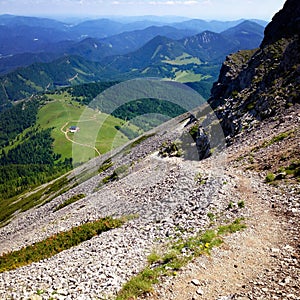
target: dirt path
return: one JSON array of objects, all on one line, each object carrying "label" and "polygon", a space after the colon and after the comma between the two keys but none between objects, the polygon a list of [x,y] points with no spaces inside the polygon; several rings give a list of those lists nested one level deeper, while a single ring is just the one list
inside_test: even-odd
[{"label": "dirt path", "polygon": [[[300,232],[299,228],[300,220],[300,184],[294,181],[279,182],[278,187],[267,184],[264,180],[267,172],[276,171],[282,165],[288,166],[293,159],[299,159],[299,119],[295,118],[297,111],[286,117],[284,122],[270,122],[261,127],[261,129],[243,137],[227,151],[227,172],[235,177],[236,186],[232,192],[227,195],[229,201],[245,200],[246,230],[225,237],[223,245],[219,248],[214,249],[209,257],[200,257],[196,259],[183,269],[179,271],[176,277],[163,279],[161,283],[155,286],[154,292],[143,298],[149,300],[167,299],[186,300],[225,300],[236,299],[241,300],[300,299]],[[269,143],[269,147],[262,146],[281,134],[289,131],[294,132],[289,138],[284,139],[279,143]],[[192,283],[193,278],[198,280],[198,286]],[[285,156],[285,161],[280,160]]]},{"label": "dirt path", "polygon": [[[256,182],[242,175],[238,175],[238,181],[236,192],[237,199],[245,199],[246,206],[248,217],[246,218],[247,228],[245,231],[236,233],[225,237],[223,245],[219,248],[214,249],[211,255],[207,257],[203,256],[195,260],[178,273],[176,277],[172,278],[168,278],[160,284],[156,286],[153,293],[141,299],[153,300],[166,299],[179,300],[201,300],[214,300],[218,299],[222,300],[237,299],[243,300],[252,299],[300,299],[297,295],[291,293],[291,298],[282,296],[289,294],[281,290],[277,291],[273,290],[269,291],[269,286],[262,278],[262,283],[258,280],[265,272],[269,272],[274,279],[281,275],[276,268],[278,257],[273,258],[286,246],[288,241],[285,223],[281,216],[276,215],[267,198],[270,192],[263,189],[263,183]],[[274,282],[275,285],[285,290],[284,284],[280,286],[279,282]],[[196,285],[191,282],[196,278],[200,283]],[[277,293],[281,296],[271,296],[273,292]],[[258,295],[254,297],[247,297],[254,294]],[[281,266],[277,267],[282,270]]]}]

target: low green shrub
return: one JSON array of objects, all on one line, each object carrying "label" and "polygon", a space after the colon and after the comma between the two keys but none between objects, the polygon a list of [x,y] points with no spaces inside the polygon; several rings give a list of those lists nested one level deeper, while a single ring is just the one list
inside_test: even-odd
[{"label": "low green shrub", "polygon": [[181,143],[177,141],[166,144],[164,142],[159,151],[159,155],[163,157],[180,157],[183,155],[183,151],[181,147]]},{"label": "low green shrub", "polygon": [[55,212],[65,207],[86,197],[86,195],[81,193],[82,194],[78,194],[73,196],[62,203],[55,208],[54,211]]},{"label": "low green shrub", "polygon": [[105,171],[111,167],[113,166],[113,161],[112,163],[111,158],[110,158],[105,161],[103,163],[99,168],[98,171],[98,173],[101,173]]},{"label": "low green shrub", "polygon": [[73,228],[66,232],[61,232],[50,237],[42,241],[23,248],[19,250],[6,253],[0,256],[0,272],[9,271],[34,262],[51,257],[62,251],[70,248],[92,238],[93,237],[111,229],[122,226],[126,220],[124,219],[114,219],[110,217],[107,217],[96,221],[83,224]]},{"label": "low green shrub", "polygon": [[109,175],[102,179],[102,183],[105,184],[119,179],[128,171],[129,167],[128,165],[121,165],[115,169],[111,175]]},{"label": "low green shrub", "polygon": [[263,147],[267,147],[274,144],[275,143],[279,143],[277,142],[281,141],[290,136],[294,133],[294,130],[289,130],[291,131],[288,131],[281,133],[274,137],[269,141],[264,142],[262,146]]},{"label": "low green shrub", "polygon": [[276,177],[275,174],[271,173],[268,173],[266,176],[265,180],[268,184],[269,183],[274,181]]},{"label": "low green shrub", "polygon": [[237,203],[239,208],[244,208],[245,206],[245,202],[242,200]]},{"label": "low green shrub", "polygon": [[246,228],[246,225],[243,223],[240,222],[244,219],[238,218],[232,223],[228,225],[219,226],[218,231],[218,235],[222,235],[232,233],[234,233],[238,231],[242,230]]}]

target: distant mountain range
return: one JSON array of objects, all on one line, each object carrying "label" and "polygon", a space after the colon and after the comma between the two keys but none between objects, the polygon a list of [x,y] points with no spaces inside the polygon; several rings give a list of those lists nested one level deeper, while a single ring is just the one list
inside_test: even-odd
[{"label": "distant mountain range", "polygon": [[[264,27],[253,21],[237,21],[231,22],[192,20],[166,25],[154,26],[155,21],[138,21],[126,24],[108,19],[92,20],[73,25],[47,19],[1,15],[0,20],[0,73],[4,74],[0,78],[0,85],[1,106],[5,105],[12,101],[19,100],[36,93],[54,89],[58,87],[102,80],[125,80],[131,78],[153,76],[184,82],[201,83],[199,88],[204,97],[208,97],[211,86],[216,79],[222,62],[228,54],[241,49],[248,49],[257,47],[263,38]],[[206,30],[199,33],[205,26],[218,29],[225,28],[233,24],[238,24],[219,33]]]},{"label": "distant mountain range", "polygon": [[[179,39],[197,34],[207,30],[218,33],[242,23],[245,20],[229,21],[206,21],[197,19],[178,22],[168,22],[168,20],[150,18],[140,19],[136,18],[119,21],[107,19],[100,19],[84,21],[77,24],[69,24],[51,19],[8,15],[0,15],[0,74],[6,73],[20,66],[27,66],[34,62],[49,62],[50,59],[55,59],[64,54],[82,55],[82,51],[86,50],[83,56],[87,59],[99,61],[104,57],[111,55],[120,55],[129,53],[136,50],[159,34],[172,39]],[[252,20],[256,23],[265,26],[267,22],[260,20]],[[94,47],[96,45],[95,49],[88,47],[89,43]],[[16,55],[13,64],[11,57]],[[79,53],[75,53],[77,48]]]}]

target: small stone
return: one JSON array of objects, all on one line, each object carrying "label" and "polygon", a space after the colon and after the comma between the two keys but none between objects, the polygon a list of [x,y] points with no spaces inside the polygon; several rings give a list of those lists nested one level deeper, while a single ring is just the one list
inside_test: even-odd
[{"label": "small stone", "polygon": [[31,295],[29,299],[32,300],[42,300],[42,297],[39,295],[32,295],[32,297]]},{"label": "small stone", "polygon": [[280,251],[280,249],[276,248],[271,248],[271,252],[274,253],[279,253]]},{"label": "small stone", "polygon": [[57,290],[57,294],[64,296],[67,296],[68,295],[68,291],[67,291],[63,289],[59,289],[61,290]]},{"label": "small stone", "polygon": [[287,284],[289,284],[291,281],[291,277],[286,277],[283,281]]},{"label": "small stone", "polygon": [[196,293],[199,295],[203,295],[204,293],[202,289],[200,288],[198,289],[197,289]]},{"label": "small stone", "polygon": [[190,282],[196,286],[200,286],[200,281],[198,279],[194,279]]}]

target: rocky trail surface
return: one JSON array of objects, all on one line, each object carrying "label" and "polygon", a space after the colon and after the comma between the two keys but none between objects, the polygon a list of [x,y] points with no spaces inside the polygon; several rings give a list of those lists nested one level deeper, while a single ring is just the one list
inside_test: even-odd
[{"label": "rocky trail surface", "polygon": [[[299,109],[293,110],[283,118],[266,121],[259,129],[247,135],[241,135],[227,151],[227,166],[226,170],[231,176],[235,173],[236,193],[231,199],[236,202],[241,196],[245,201],[247,210],[243,212],[248,224],[246,231],[236,233],[226,237],[223,245],[219,248],[215,248],[211,256],[198,258],[181,270],[175,278],[166,278],[155,288],[155,292],[142,299],[209,299],[224,300],[237,299],[241,300],[256,299],[300,299],[300,186],[299,182],[284,180],[272,185],[265,183],[266,170],[276,170],[283,165],[288,165],[292,160],[299,159],[300,135],[299,130],[300,118]],[[270,141],[286,132],[293,132],[291,136],[271,145]],[[282,156],[288,161],[282,163]]]},{"label": "rocky trail surface", "polygon": [[[211,256],[203,256],[193,261],[177,273],[177,277],[165,277],[145,299],[300,299],[299,279],[300,275],[300,261],[299,218],[300,212],[299,181],[280,181],[278,187],[265,183],[266,170],[259,170],[259,159],[270,162],[279,148],[295,155],[299,148],[299,110],[295,109],[283,120],[274,120],[245,137],[241,135],[234,144],[223,152],[200,162],[185,160],[181,158],[161,158],[155,150],[162,142],[177,135],[176,130],[168,135],[151,137],[133,149],[126,155],[116,156],[115,162],[121,165],[130,162],[129,172],[117,181],[98,187],[101,180],[107,173],[96,175],[45,205],[21,214],[0,230],[1,252],[15,250],[77,225],[109,215],[116,216],[133,215],[137,216],[120,228],[111,230],[45,260],[11,271],[0,274],[0,299],[113,299],[120,288],[132,276],[138,273],[147,263],[146,259],[152,250],[179,236],[191,236],[209,226],[210,222],[207,213],[212,212],[223,220],[230,221],[243,216],[247,225],[246,230],[225,237],[223,245],[213,250]],[[66,198],[83,191],[88,196],[54,213],[54,208]],[[294,130],[292,137],[262,148],[262,143],[283,132]],[[236,206],[239,201],[245,202],[245,207]],[[199,174],[206,182],[198,183]],[[139,158],[132,164],[133,158]],[[230,202],[235,205],[228,208]]]}]

